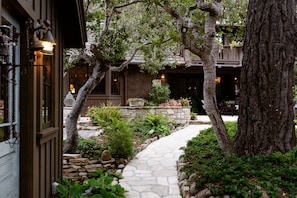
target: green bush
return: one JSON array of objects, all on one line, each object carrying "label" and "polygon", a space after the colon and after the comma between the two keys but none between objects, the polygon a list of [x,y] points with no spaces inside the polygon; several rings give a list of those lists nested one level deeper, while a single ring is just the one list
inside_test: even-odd
[{"label": "green bush", "polygon": [[132,156],[134,151],[133,138],[133,133],[132,128],[129,122],[121,120],[116,119],[112,119],[110,125],[106,126],[104,129],[104,135],[106,136],[107,144],[108,147],[112,155],[116,158],[127,158],[128,156]]},{"label": "green bush", "polygon": [[[297,193],[297,183],[295,182],[297,179],[297,162],[296,158],[297,154],[297,147],[285,154],[277,152],[271,155],[263,156],[240,156],[233,155],[229,157],[224,156],[220,149],[213,131],[211,127],[207,130],[201,131],[200,135],[189,141],[185,150],[184,158],[187,163],[184,169],[188,175],[195,173],[199,176],[196,180],[196,185],[199,190],[209,188],[214,196],[228,195],[232,197],[250,197],[254,198],[261,197],[262,191],[256,186],[262,186],[270,197],[282,197],[284,192],[287,197],[295,197]],[[235,123],[229,123],[226,125],[229,134],[233,140],[237,128]]]},{"label": "green bush", "polygon": [[88,115],[93,123],[94,123],[103,128],[107,126],[111,123],[113,119],[120,119],[121,115],[120,116],[120,111],[119,107],[115,106],[113,106],[109,103],[107,104],[102,104],[101,107],[91,107],[89,111],[88,110]]},{"label": "green bush", "polygon": [[172,129],[174,128],[173,121],[168,118],[163,116],[162,114],[156,115],[153,114],[153,113],[149,113],[143,118],[145,119],[138,118],[134,121],[133,126],[134,126],[134,130],[137,131],[141,132],[143,140],[159,135],[165,136],[169,135]]},{"label": "green bush", "polygon": [[89,179],[88,182],[81,185],[69,179],[64,178],[63,180],[58,181],[59,184],[57,189],[58,191],[59,198],[80,198],[84,197],[86,198],[91,197],[118,198],[124,198],[125,189],[118,184],[114,185],[112,185],[115,176],[116,177],[120,178],[122,177],[111,172],[103,172],[101,169],[94,173],[93,172],[92,178]]},{"label": "green bush", "polygon": [[79,139],[78,148],[79,152],[81,153],[83,157],[93,159],[98,159],[100,158],[102,153],[106,148],[105,146],[100,144],[96,138],[92,137],[87,139],[81,138]]},{"label": "green bush", "polygon": [[151,103],[155,105],[158,105],[165,102],[169,101],[171,92],[169,88],[169,85],[161,86],[163,85],[153,85],[149,93],[149,98]]}]

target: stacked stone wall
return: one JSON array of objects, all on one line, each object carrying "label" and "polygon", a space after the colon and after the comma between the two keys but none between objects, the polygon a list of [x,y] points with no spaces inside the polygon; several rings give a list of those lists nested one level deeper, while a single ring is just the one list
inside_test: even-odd
[{"label": "stacked stone wall", "polygon": [[177,106],[161,107],[158,106],[154,107],[150,106],[146,107],[147,106],[141,107],[136,107],[124,106],[119,108],[122,116],[127,119],[134,119],[137,117],[144,117],[147,113],[151,112],[155,115],[163,114],[161,115],[166,116],[173,119],[177,124],[188,124],[191,118],[191,108],[189,107],[181,107]]},{"label": "stacked stone wall", "polygon": [[114,170],[119,169],[117,171],[121,172],[125,165],[124,164],[120,164],[120,165],[116,167],[115,159],[113,158],[106,160],[91,160],[87,158],[83,158],[80,154],[64,154],[63,157],[63,177],[66,178],[71,179],[80,183],[81,183],[88,180],[92,174],[93,173],[100,169],[102,169],[106,171],[109,170]]}]

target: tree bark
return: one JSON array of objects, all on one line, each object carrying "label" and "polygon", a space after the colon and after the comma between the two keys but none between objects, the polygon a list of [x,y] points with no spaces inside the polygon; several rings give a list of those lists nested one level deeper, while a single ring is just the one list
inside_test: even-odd
[{"label": "tree bark", "polygon": [[235,140],[234,148],[239,155],[248,154],[270,154],[275,151],[280,151],[284,153],[292,149],[296,144],[294,121],[294,108],[292,87],[293,85],[293,71],[296,52],[296,22],[295,0],[249,0],[248,15],[243,52],[243,64],[241,72],[238,131]]},{"label": "tree bark", "polygon": [[72,109],[66,118],[66,128],[67,138],[63,148],[63,153],[77,153],[78,139],[77,122],[83,106],[85,101],[86,101],[87,97],[92,91],[100,82],[104,77],[106,72],[107,71],[109,67],[105,65],[103,65],[97,64],[94,68],[92,74],[87,81],[79,90],[76,100],[73,105]]},{"label": "tree bark", "polygon": [[206,34],[203,53],[200,54],[201,60],[203,64],[204,78],[204,87],[203,91],[204,95],[204,107],[206,112],[209,117],[213,127],[214,132],[216,136],[221,149],[227,156],[234,152],[233,149],[233,145],[228,134],[220,113],[217,106],[216,95],[216,84],[215,80],[216,76],[216,67],[215,56],[218,52],[218,46],[215,40],[215,31],[216,33],[215,27],[217,19],[219,15],[218,10],[220,10],[218,4],[213,4],[215,5],[211,6],[215,8],[216,12],[211,12],[206,22],[205,27],[205,36]]},{"label": "tree bark", "polygon": [[[201,59],[203,65],[204,75],[204,105],[206,112],[209,117],[211,122],[220,147],[225,154],[228,155],[234,152],[232,143],[228,134],[220,113],[217,107],[216,94],[216,86],[215,82],[216,74],[216,66],[215,57],[218,50],[218,46],[215,40],[216,30],[215,28],[216,24],[217,18],[221,16],[223,12],[223,9],[220,3],[222,1],[218,0],[211,3],[198,0],[196,5],[192,6],[188,12],[187,11],[186,17],[181,17],[179,13],[173,8],[171,6],[168,2],[164,4],[164,9],[173,17],[177,19],[177,28],[182,42],[186,49],[199,56]],[[195,26],[191,27],[186,24],[193,24],[189,14],[190,10],[193,10],[197,8],[209,14],[206,20],[205,27],[205,33],[202,45],[197,44],[197,34]],[[189,34],[190,31],[194,39],[193,40]]]}]

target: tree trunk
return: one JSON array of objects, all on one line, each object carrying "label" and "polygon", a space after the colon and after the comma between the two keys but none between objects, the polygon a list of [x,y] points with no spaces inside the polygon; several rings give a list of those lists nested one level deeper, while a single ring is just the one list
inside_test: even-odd
[{"label": "tree trunk", "polygon": [[209,117],[213,127],[218,142],[223,152],[227,155],[233,153],[233,145],[228,134],[220,113],[217,106],[216,95],[216,84],[215,80],[216,76],[216,67],[215,56],[218,51],[218,47],[216,43],[214,35],[215,35],[215,30],[216,20],[217,16],[212,16],[210,15],[207,20],[205,26],[205,31],[206,37],[205,44],[205,48],[210,50],[204,50],[203,53],[199,55],[201,58],[203,64],[204,78],[204,87],[203,91],[204,95],[204,107],[206,112]]},{"label": "tree trunk", "polygon": [[88,94],[91,93],[94,88],[98,85],[105,75],[106,72],[108,68],[106,65],[102,66],[98,65],[96,65],[93,70],[92,74],[87,81],[79,90],[76,100],[73,105],[72,109],[66,119],[66,128],[67,138],[63,148],[63,152],[66,153],[76,153],[77,151],[78,141],[78,137],[77,124],[78,118],[85,101],[86,101]]},{"label": "tree trunk", "polygon": [[270,154],[275,151],[280,151],[284,153],[292,149],[296,144],[295,129],[294,125],[293,96],[292,88],[293,84],[293,72],[296,49],[295,44],[296,22],[295,0],[284,0],[280,1],[276,0],[249,0],[248,17],[243,52],[243,64],[241,72],[238,131],[236,137],[234,146],[238,154]]}]

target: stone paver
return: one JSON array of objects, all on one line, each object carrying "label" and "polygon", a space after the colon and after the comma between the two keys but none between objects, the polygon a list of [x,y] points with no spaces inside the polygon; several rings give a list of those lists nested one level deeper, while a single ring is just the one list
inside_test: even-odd
[{"label": "stone paver", "polygon": [[[150,144],[147,148],[136,155],[134,159],[130,161],[123,171],[123,179],[120,180],[120,185],[130,192],[125,193],[126,198],[181,198],[177,175],[176,162],[181,154],[183,153],[182,147],[186,146],[187,141],[198,135],[200,130],[210,127],[208,124],[203,124],[199,125],[190,125],[168,136],[162,138]],[[203,116],[199,115],[197,120],[201,123],[209,123],[209,119],[208,116]],[[237,121],[238,116],[223,116],[223,121]]]},{"label": "stone paver", "polygon": [[198,135],[200,130],[207,128],[210,125],[190,125],[166,137],[164,137],[150,144],[147,148],[136,155],[134,159],[130,161],[123,171],[123,179],[120,180],[120,185],[130,192],[126,193],[126,198],[161,198],[159,197],[168,198],[181,198],[178,183],[176,166],[176,162],[181,154],[183,153],[182,147],[186,146],[187,141]]}]

